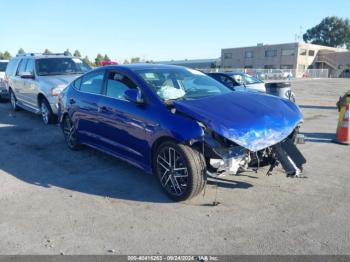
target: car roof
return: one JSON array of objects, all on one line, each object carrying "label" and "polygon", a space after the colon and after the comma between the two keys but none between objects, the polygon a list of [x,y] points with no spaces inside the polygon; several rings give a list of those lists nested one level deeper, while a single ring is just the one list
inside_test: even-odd
[{"label": "car roof", "polygon": [[102,68],[111,69],[118,69],[122,68],[130,70],[134,70],[153,69],[186,69],[186,67],[180,66],[170,65],[158,64],[142,63],[138,63],[136,64],[132,64],[114,65],[109,65]]},{"label": "car roof", "polygon": [[[72,58],[70,59],[74,58],[82,60],[79,58],[78,58],[71,56],[54,55],[40,55],[38,56],[31,56],[35,59],[43,59],[58,58]],[[24,57],[24,58],[28,58],[28,57]],[[29,57],[30,58],[30,55]]]},{"label": "car roof", "polygon": [[55,54],[49,54],[47,55],[43,54],[39,54],[31,53],[33,54],[18,55],[15,57],[14,58],[20,59],[23,58],[31,59],[29,58],[38,59],[42,59],[59,58],[74,58],[82,60],[79,58],[69,55]]}]

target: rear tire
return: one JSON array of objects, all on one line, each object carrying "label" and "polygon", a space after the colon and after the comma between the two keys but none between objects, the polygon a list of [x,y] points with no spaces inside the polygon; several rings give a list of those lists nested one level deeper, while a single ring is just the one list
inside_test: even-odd
[{"label": "rear tire", "polygon": [[57,122],[57,118],[53,113],[50,105],[46,99],[44,98],[43,97],[40,101],[40,108],[42,119],[45,125],[54,124]]},{"label": "rear tire", "polygon": [[81,147],[77,140],[77,134],[76,129],[69,116],[65,115],[63,119],[61,125],[64,137],[68,148],[75,151],[80,149]]},{"label": "rear tire", "polygon": [[170,141],[168,141],[161,144],[158,148],[153,158],[154,173],[156,174],[165,193],[172,199],[176,201],[184,201],[192,198],[198,195],[204,188],[206,181],[206,166],[203,155],[196,150],[186,145],[177,143]]},{"label": "rear tire", "polygon": [[14,111],[18,111],[19,109],[19,107],[17,105],[17,100],[15,95],[13,91],[12,90],[11,88],[9,91],[9,92],[11,107]]}]

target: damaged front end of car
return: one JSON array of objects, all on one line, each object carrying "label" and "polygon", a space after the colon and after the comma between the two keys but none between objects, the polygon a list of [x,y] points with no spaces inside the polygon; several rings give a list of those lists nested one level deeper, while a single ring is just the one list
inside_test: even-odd
[{"label": "damaged front end of car", "polygon": [[282,141],[278,143],[262,149],[255,151],[245,148],[214,132],[208,129],[202,125],[205,132],[203,138],[201,150],[206,160],[207,170],[209,175],[215,177],[219,175],[234,175],[251,170],[256,171],[261,167],[270,166],[266,174],[267,175],[271,175],[273,169],[279,165],[283,168],[288,177],[299,177],[303,170],[303,166],[306,162],[306,160],[295,144],[300,140],[299,131],[299,126],[293,132]]},{"label": "damaged front end of car", "polygon": [[271,96],[238,92],[233,92],[224,96],[219,96],[207,99],[188,101],[181,101],[174,103],[175,108],[180,112],[197,121],[203,132],[201,144],[201,149],[206,161],[208,172],[212,174],[218,174],[225,173],[234,174],[269,165],[268,175],[278,164],[282,166],[288,176],[300,176],[306,160],[296,146],[297,142],[302,141],[299,131],[303,118],[300,110],[297,105],[289,101]]}]

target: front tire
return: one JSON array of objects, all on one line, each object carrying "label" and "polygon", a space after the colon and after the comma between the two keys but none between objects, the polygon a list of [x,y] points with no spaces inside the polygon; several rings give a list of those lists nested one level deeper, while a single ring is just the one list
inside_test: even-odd
[{"label": "front tire", "polygon": [[157,176],[164,191],[170,198],[176,201],[184,201],[192,198],[198,195],[203,190],[206,180],[206,167],[204,159],[200,152],[186,145],[169,141],[161,144],[158,148],[154,158],[154,171]]},{"label": "front tire", "polygon": [[42,119],[45,125],[53,124],[56,123],[56,117],[53,113],[51,107],[48,102],[44,97],[40,102],[40,107]]}]

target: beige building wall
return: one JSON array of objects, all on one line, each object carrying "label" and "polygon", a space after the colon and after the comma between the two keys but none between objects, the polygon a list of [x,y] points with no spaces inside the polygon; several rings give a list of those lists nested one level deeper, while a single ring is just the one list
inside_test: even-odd
[{"label": "beige building wall", "polygon": [[325,55],[329,58],[330,63],[334,64],[337,69],[350,69],[350,52],[346,51],[348,52],[343,52],[329,53]]},{"label": "beige building wall", "polygon": [[283,69],[306,69],[313,66],[313,64],[320,50],[330,52],[328,53],[339,52],[344,52],[344,49],[327,47],[323,46],[304,43],[286,43],[288,44],[265,45],[260,45],[248,47],[234,48],[225,48],[221,50],[222,67],[245,68],[264,68],[268,69],[272,68]]},{"label": "beige building wall", "polygon": [[[299,53],[298,51],[297,62],[297,69],[306,69],[310,67],[314,67],[315,60],[319,54],[325,54],[339,52],[344,52],[344,49],[340,48],[335,48],[318,45],[303,43],[299,43],[298,45]],[[306,55],[302,55],[306,52]]]}]

